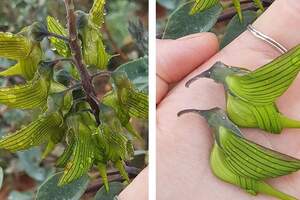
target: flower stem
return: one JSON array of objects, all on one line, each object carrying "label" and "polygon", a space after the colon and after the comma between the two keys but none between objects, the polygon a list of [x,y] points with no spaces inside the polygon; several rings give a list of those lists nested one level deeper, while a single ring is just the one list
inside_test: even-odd
[{"label": "flower stem", "polygon": [[82,86],[87,98],[87,101],[91,107],[93,111],[93,113],[98,124],[100,124],[99,115],[100,110],[99,109],[99,105],[94,88],[92,84],[92,78],[87,70],[87,68],[83,61],[82,53],[81,48],[79,45],[78,32],[77,34],[76,23],[76,18],[73,0],[64,0],[67,13],[67,20],[69,36],[69,43],[72,55],[73,55],[74,59],[74,63],[76,67],[79,72],[81,78],[81,82]]}]

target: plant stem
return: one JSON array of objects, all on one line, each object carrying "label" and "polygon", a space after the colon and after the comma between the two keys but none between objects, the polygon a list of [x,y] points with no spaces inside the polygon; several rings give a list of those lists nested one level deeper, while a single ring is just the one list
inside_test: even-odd
[{"label": "plant stem", "polygon": [[87,68],[84,63],[83,61],[81,47],[80,49],[78,35],[76,27],[76,18],[73,0],[64,0],[67,13],[67,20],[69,36],[69,43],[72,55],[73,55],[74,59],[74,63],[76,67],[79,72],[81,78],[81,82],[82,86],[87,98],[87,101],[91,107],[93,111],[96,120],[98,124],[100,124],[99,115],[99,111],[100,113],[98,102],[94,88],[92,84],[92,78],[87,70]]}]

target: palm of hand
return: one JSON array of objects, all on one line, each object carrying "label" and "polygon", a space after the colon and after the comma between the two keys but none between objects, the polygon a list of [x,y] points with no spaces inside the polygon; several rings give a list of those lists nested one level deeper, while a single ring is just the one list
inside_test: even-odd
[{"label": "palm of hand", "polygon": [[[202,79],[196,82],[188,88],[184,87],[185,82],[193,76],[206,69],[217,61],[221,61],[230,65],[248,68],[252,70],[274,59],[279,54],[269,46],[256,39],[249,33],[245,31],[241,36],[186,78],[178,83],[160,103],[157,109],[157,190],[157,197],[162,200],[173,199],[212,199],[233,200],[241,199],[245,200],[256,199],[274,199],[274,198],[261,195],[254,197],[237,187],[226,183],[215,177],[212,173],[209,164],[209,157],[213,142],[213,137],[209,128],[205,120],[196,115],[186,115],[178,118],[176,113],[185,108],[209,109],[216,106],[224,108],[225,104],[224,90],[221,86],[208,79]],[[299,14],[299,1],[297,6],[292,7],[286,6],[288,1],[278,0],[269,11],[254,24],[268,34],[285,44],[290,48],[300,43],[300,35],[295,35],[300,29],[293,26],[299,24],[300,14],[294,15],[297,8]],[[255,142],[278,151],[295,157],[300,159],[300,129],[284,129],[280,135],[269,134],[256,129],[241,129],[245,137]],[[296,80],[284,95],[278,99],[277,104],[281,112],[294,119],[300,119],[300,105],[299,101],[300,97],[299,89],[300,85],[300,76]],[[300,170],[296,173],[267,181],[271,185],[288,194],[300,198]],[[280,13],[285,13],[285,16],[293,15],[293,19],[287,17],[287,20],[282,19],[275,22],[278,29],[272,30],[272,27],[266,27],[267,22],[271,22],[275,13],[280,17]],[[282,31],[280,36],[280,27],[289,26],[293,27],[291,31],[295,34],[291,37]],[[267,26],[273,26],[271,23]]]}]

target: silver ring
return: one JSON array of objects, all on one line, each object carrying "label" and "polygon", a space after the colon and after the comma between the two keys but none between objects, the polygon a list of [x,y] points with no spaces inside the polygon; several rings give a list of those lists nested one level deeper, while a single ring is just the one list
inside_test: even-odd
[{"label": "silver ring", "polygon": [[287,48],[282,45],[270,37],[262,33],[255,29],[252,25],[248,25],[247,28],[247,30],[251,32],[254,36],[260,39],[269,44],[276,49],[281,53],[283,54],[287,52],[288,51]]}]

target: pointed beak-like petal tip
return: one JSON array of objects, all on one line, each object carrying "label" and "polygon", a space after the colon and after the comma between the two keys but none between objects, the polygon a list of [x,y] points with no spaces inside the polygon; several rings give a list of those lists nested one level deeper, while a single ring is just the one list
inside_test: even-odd
[{"label": "pointed beak-like petal tip", "polygon": [[181,111],[177,113],[178,118],[179,117],[184,114],[191,113],[192,112],[193,113],[197,113],[201,115],[201,110],[193,109],[184,109],[186,110],[181,110]]},{"label": "pointed beak-like petal tip", "polygon": [[186,82],[185,87],[188,88],[189,88],[190,85],[197,80],[201,78],[208,78],[210,74],[210,71],[208,70],[206,71],[205,71],[197,75]]}]

